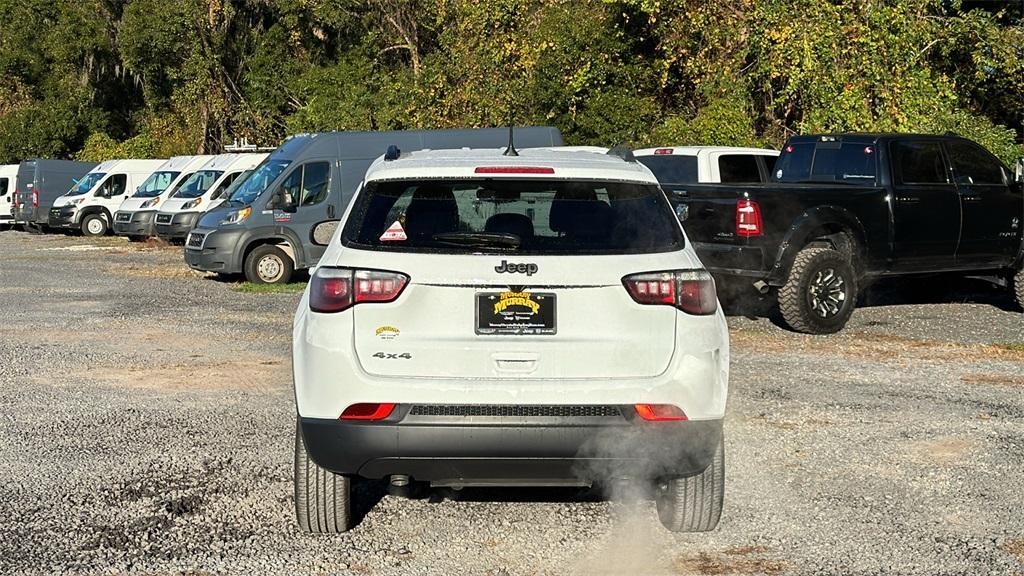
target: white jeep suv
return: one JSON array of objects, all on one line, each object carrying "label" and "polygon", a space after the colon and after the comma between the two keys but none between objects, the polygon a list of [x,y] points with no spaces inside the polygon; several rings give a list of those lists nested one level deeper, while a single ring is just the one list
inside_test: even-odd
[{"label": "white jeep suv", "polygon": [[307,532],[343,532],[355,524],[353,486],[368,479],[387,480],[394,486],[607,485],[630,480],[652,488],[661,522],[672,531],[714,530],[720,518],[724,487],[723,423],[729,374],[729,338],[711,276],[703,269],[653,174],[629,154],[530,148],[512,156],[497,150],[424,151],[401,155],[393,148],[370,168],[333,237],[319,240],[328,246],[299,305],[294,321],[293,364],[298,420],[295,447],[295,499],[298,522]]}]

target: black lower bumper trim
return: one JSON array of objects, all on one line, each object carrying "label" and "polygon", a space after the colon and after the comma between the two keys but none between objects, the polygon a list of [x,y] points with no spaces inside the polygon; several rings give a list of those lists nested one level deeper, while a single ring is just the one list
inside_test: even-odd
[{"label": "black lower bumper trim", "polygon": [[594,418],[561,418],[550,424],[539,423],[536,418],[527,418],[520,424],[509,418],[497,418],[493,423],[477,418],[420,421],[407,417],[400,421],[364,422],[300,418],[301,430],[310,457],[320,466],[337,473],[380,479],[395,474],[406,474],[417,480],[439,482],[470,480],[517,483],[532,480],[548,480],[552,483],[569,479],[598,482],[616,478],[650,478],[691,475],[704,470],[711,462],[722,436],[722,421],[646,422],[635,418],[612,420],[600,425]]}]

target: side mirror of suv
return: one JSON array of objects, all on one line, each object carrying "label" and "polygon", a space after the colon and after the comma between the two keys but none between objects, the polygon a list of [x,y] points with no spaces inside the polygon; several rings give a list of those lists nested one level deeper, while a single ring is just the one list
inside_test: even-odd
[{"label": "side mirror of suv", "polygon": [[314,245],[323,246],[328,245],[336,230],[340,222],[336,220],[321,222],[314,226],[311,235],[311,240]]}]

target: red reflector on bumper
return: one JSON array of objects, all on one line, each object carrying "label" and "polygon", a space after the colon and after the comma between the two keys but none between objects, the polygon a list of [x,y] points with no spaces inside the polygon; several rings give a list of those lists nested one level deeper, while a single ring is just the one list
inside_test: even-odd
[{"label": "red reflector on bumper", "polygon": [[348,420],[381,420],[387,418],[395,408],[396,404],[392,403],[360,403],[351,405],[344,410],[339,419]]},{"label": "red reflector on bumper", "polygon": [[677,421],[688,420],[685,414],[678,406],[667,404],[635,404],[636,413],[643,419],[647,421]]}]

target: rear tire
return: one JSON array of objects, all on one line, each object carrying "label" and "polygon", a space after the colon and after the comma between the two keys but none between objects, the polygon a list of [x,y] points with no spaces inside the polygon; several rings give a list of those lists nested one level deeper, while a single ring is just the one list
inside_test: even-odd
[{"label": "rear tire", "polygon": [[287,283],[291,280],[294,270],[294,265],[290,257],[282,250],[274,245],[262,245],[253,249],[246,258],[244,266],[245,275],[248,281],[258,284],[282,284]]},{"label": "rear tire", "polygon": [[350,478],[333,473],[320,467],[310,459],[304,445],[300,428],[297,424],[295,440],[295,472],[294,481],[296,518],[301,529],[306,532],[321,534],[333,534],[345,532],[354,527],[351,498],[352,492],[352,482]]},{"label": "rear tire", "polygon": [[724,437],[717,447],[713,461],[703,472],[691,476],[670,478],[660,483],[656,490],[656,505],[659,519],[665,528],[673,532],[704,532],[714,530],[718,525],[721,515],[724,498],[725,474]]},{"label": "rear tire", "polygon": [[857,297],[857,279],[852,265],[847,257],[837,250],[816,247],[802,249],[796,256],[785,284],[779,289],[778,296],[779,309],[786,324],[795,331],[812,334],[829,334],[841,331],[852,315]]},{"label": "rear tire", "polygon": [[1017,272],[1013,279],[1013,283],[1015,299],[1018,307],[1024,310],[1024,268],[1023,268]]},{"label": "rear tire", "polygon": [[80,228],[83,236],[90,237],[102,236],[107,234],[109,227],[105,218],[99,214],[89,214],[82,219]]}]

